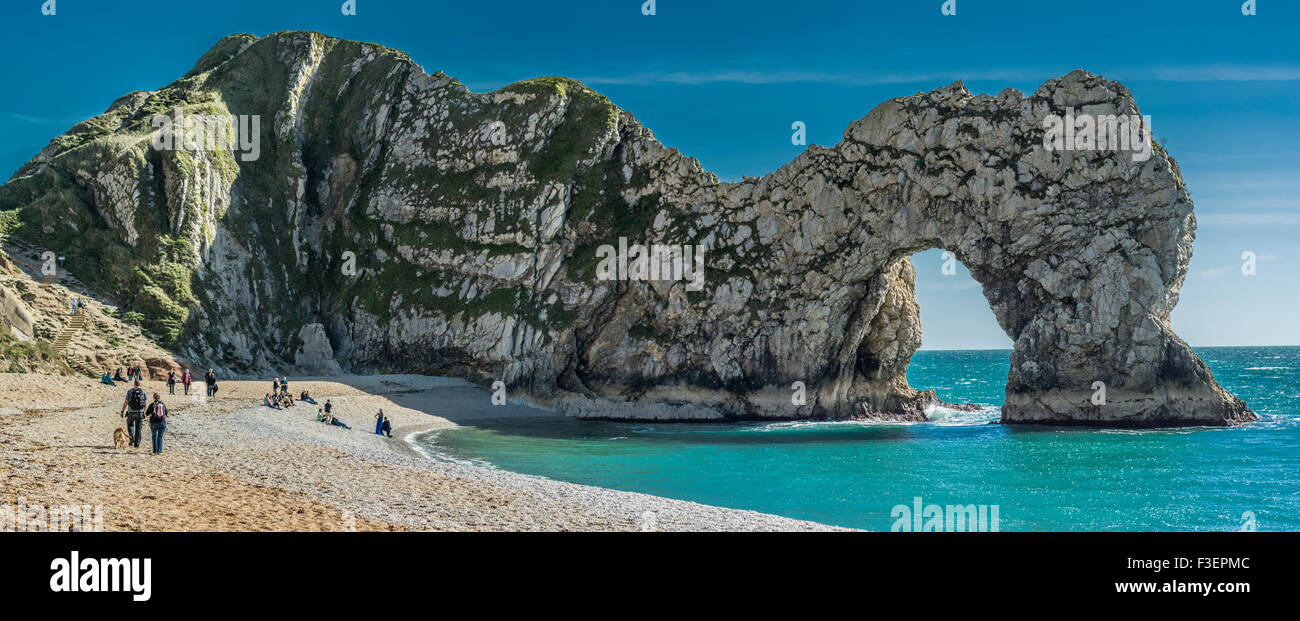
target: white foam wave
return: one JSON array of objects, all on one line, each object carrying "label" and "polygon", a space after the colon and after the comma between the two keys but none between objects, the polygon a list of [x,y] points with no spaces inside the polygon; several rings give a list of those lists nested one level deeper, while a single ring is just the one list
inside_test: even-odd
[{"label": "white foam wave", "polygon": [[493,470],[499,470],[498,466],[483,460],[458,458],[433,448],[437,443],[431,438],[425,441],[419,440],[428,436],[436,436],[441,430],[411,433],[402,439],[419,453],[432,461]]},{"label": "white foam wave", "polygon": [[1000,420],[1000,407],[986,406],[974,411],[969,411],[952,408],[937,404],[931,404],[924,409],[924,413],[929,423],[941,425],[981,425]]}]

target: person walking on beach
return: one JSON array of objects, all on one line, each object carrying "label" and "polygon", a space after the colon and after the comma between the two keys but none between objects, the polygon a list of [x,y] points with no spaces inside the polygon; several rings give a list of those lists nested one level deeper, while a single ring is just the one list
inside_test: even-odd
[{"label": "person walking on beach", "polygon": [[174,395],[174,389],[177,382],[177,378],[174,370],[168,370],[167,385],[169,390],[169,394]]},{"label": "person walking on beach", "polygon": [[168,414],[166,406],[161,400],[159,393],[155,392],[153,395],[153,403],[149,405],[148,413],[152,439],[152,454],[156,455],[162,453],[163,441],[163,436],[166,429],[166,421]]},{"label": "person walking on beach", "polygon": [[215,393],[216,379],[215,374],[212,368],[209,368],[205,376],[206,391],[206,395],[211,398]]},{"label": "person walking on beach", "polygon": [[192,376],[188,368],[185,368],[181,377],[181,382],[184,388],[184,394],[188,395],[189,393],[190,386],[192,382]]},{"label": "person walking on beach", "polygon": [[376,435],[382,435],[383,431],[382,431],[384,416],[382,409],[380,409],[376,416],[376,424],[375,431]]},{"label": "person walking on beach", "polygon": [[146,393],[140,387],[140,380],[135,380],[133,388],[127,391],[120,413],[120,417],[125,417],[128,435],[133,448],[138,448],[141,440],[143,414],[148,402]]}]

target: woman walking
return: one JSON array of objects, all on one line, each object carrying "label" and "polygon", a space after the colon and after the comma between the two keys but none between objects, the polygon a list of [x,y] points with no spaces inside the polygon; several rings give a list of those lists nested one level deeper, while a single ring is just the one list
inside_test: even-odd
[{"label": "woman walking", "polygon": [[156,392],[152,395],[154,400],[147,411],[152,438],[152,454],[156,455],[162,453],[163,441],[163,436],[166,429],[167,410],[165,405],[161,400],[159,393]]}]

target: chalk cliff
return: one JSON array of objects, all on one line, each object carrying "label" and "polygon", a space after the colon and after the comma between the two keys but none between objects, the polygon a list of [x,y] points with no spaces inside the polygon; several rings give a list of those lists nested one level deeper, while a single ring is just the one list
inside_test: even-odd
[{"label": "chalk cliff", "polygon": [[[1125,87],[1081,71],[1047,82],[1032,94],[973,95],[961,84],[885,102],[845,131],[843,141],[831,148],[813,147],[769,176],[728,184],[662,143],[631,115],[572,79],[540,78],[477,94],[441,72],[429,75],[399,51],[305,32],[226,37],[182,79],[158,91],[133,93],[56,139],[0,189],[0,210],[16,210],[24,225],[13,235],[60,251],[78,278],[119,295],[167,347],[229,373],[396,371],[462,375],[579,416],[676,419],[882,416],[917,419],[936,395],[909,387],[904,373],[921,335],[910,254],[930,248],[946,248],[968,267],[1014,345],[1004,422],[1126,426],[1231,424],[1254,419],[1244,403],[1223,391],[1203,362],[1168,327],[1195,238],[1192,206],[1175,162],[1157,146],[1145,162],[1111,151],[1049,151],[1043,146],[1044,118],[1071,109],[1098,115],[1139,113]],[[699,247],[705,255],[702,291],[681,280],[601,280],[598,249],[628,243]],[[177,109],[198,118],[257,117],[258,154],[231,149],[154,148],[154,119]],[[791,402],[795,381],[807,387],[804,403]]]}]

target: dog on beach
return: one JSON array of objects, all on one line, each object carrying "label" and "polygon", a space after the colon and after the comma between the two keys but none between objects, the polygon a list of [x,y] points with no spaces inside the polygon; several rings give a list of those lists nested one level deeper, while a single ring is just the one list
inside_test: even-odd
[{"label": "dog on beach", "polygon": [[128,441],[129,437],[125,429],[118,427],[113,434],[113,441],[115,449],[125,449]]}]

